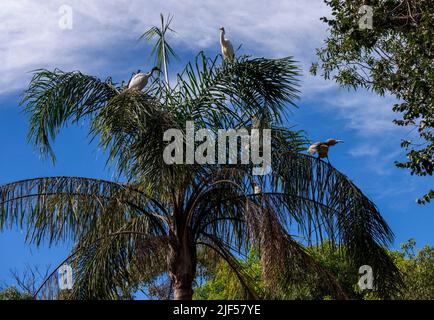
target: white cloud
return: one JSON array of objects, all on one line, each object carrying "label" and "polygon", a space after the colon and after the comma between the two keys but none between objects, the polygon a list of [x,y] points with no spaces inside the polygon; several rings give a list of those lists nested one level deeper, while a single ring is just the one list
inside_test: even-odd
[{"label": "white cloud", "polygon": [[357,158],[360,157],[364,157],[369,156],[369,157],[378,155],[379,151],[379,149],[377,146],[369,144],[365,144],[367,145],[360,145],[353,148],[349,150],[350,155]]},{"label": "white cloud", "polygon": [[[101,65],[109,63],[104,55],[105,50],[122,41],[136,39],[146,27],[159,23],[159,13],[173,13],[175,17],[173,25],[177,32],[174,42],[184,48],[193,50],[206,49],[218,51],[218,28],[222,25],[226,26],[228,35],[236,47],[243,43],[243,50],[257,55],[278,56],[291,54],[302,59],[302,65],[307,66],[313,58],[314,48],[318,46],[325,34],[325,29],[319,18],[327,13],[327,9],[321,0],[308,5],[304,1],[298,0],[290,1],[284,0],[269,2],[243,0],[235,2],[227,0],[217,1],[121,1],[111,2],[99,0],[91,1],[78,0],[70,3],[73,10],[73,30],[63,30],[59,28],[60,8],[66,2],[55,0],[40,2],[29,0],[2,0],[0,15],[1,26],[0,41],[0,94],[23,88],[28,77],[27,72],[36,68],[57,66],[88,71],[94,71]],[[95,51],[99,57],[95,62]]]},{"label": "white cloud", "polygon": [[366,137],[378,136],[380,134],[388,134],[405,133],[405,129],[399,128],[391,122],[398,116],[392,110],[393,105],[397,100],[390,96],[382,97],[362,89],[357,91],[349,91],[342,89],[338,89],[334,87],[329,89],[328,94],[324,95],[317,94],[315,98],[324,103],[326,112],[336,112],[335,116],[344,120],[346,127],[357,131],[361,136]]},{"label": "white cloud", "polygon": [[[242,52],[269,57],[292,55],[298,60],[303,69],[302,98],[306,100],[313,99],[325,105],[326,109],[347,121],[347,126],[362,134],[373,134],[393,130],[391,106],[391,99],[384,100],[372,94],[339,90],[333,82],[309,75],[308,68],[315,59],[315,48],[319,47],[326,36],[326,26],[318,18],[328,14],[329,10],[322,0],[306,2],[302,0],[282,0],[267,2],[254,0],[186,1],[140,1],[136,0],[108,1],[99,0],[89,1],[81,0],[71,1],[70,5],[73,10],[73,30],[63,30],[59,28],[59,8],[66,3],[58,0],[39,2],[31,0],[2,0],[0,15],[1,26],[0,41],[0,94],[23,89],[27,84],[30,76],[27,71],[43,67],[50,68],[59,67],[66,70],[77,69],[93,74],[103,70],[114,73],[118,72],[119,61],[109,61],[114,47],[126,46],[125,51],[137,49],[137,37],[150,25],[158,24],[160,12],[174,14],[173,26],[177,32],[172,41],[177,48],[194,51],[207,50],[210,54],[219,52],[218,29],[222,24],[226,27],[227,35],[236,47],[243,43]],[[318,107],[318,113],[325,108]],[[139,67],[128,65],[135,70]]]}]

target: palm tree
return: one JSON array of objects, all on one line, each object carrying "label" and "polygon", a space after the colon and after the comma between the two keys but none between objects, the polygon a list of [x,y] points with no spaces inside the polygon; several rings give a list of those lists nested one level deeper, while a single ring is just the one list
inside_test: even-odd
[{"label": "palm tree", "polygon": [[[64,124],[85,120],[89,125],[89,132],[108,153],[108,162],[113,164],[125,182],[115,182],[79,177],[47,177],[15,182],[0,187],[0,229],[18,224],[27,227],[26,240],[39,245],[45,238],[51,243],[72,239],[76,245],[67,260],[73,265],[75,282],[69,298],[86,299],[93,298],[108,299],[119,298],[120,294],[166,274],[170,280],[175,299],[191,299],[198,266],[220,259],[224,260],[236,274],[249,298],[278,298],[278,288],[314,272],[335,298],[345,298],[345,294],[331,274],[304,250],[302,243],[326,239],[346,247],[345,255],[355,266],[370,265],[374,271],[376,290],[385,297],[399,286],[399,273],[384,249],[393,240],[393,234],[373,203],[344,175],[325,162],[300,153],[306,143],[303,133],[290,130],[283,125],[288,105],[293,105],[298,95],[297,78],[299,71],[291,57],[276,59],[239,57],[230,63],[221,63],[221,56],[211,59],[201,52],[176,78],[176,84],[171,88],[157,78],[144,92],[131,91],[109,79],[104,81],[77,71],[72,72],[36,70],[22,102],[30,118],[29,139],[46,155],[55,156],[50,144]],[[196,128],[206,128],[215,133],[221,128],[252,128],[251,116],[261,118],[261,127],[272,130],[272,173],[264,176],[252,176],[252,165],[230,164],[210,164],[168,165],[163,160],[163,152],[168,143],[162,140],[166,129],[178,128],[185,134],[185,121],[193,121]],[[267,289],[259,290],[238,260],[253,248],[259,252]],[[254,183],[261,186],[262,192],[253,192]]]}]

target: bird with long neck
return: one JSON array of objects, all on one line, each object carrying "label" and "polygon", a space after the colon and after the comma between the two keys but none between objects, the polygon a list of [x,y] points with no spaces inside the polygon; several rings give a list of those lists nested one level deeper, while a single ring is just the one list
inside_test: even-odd
[{"label": "bird with long neck", "polygon": [[225,61],[231,61],[233,60],[235,56],[233,47],[231,43],[228,39],[225,38],[225,31],[224,27],[221,27],[220,30],[220,44],[223,57]]},{"label": "bird with long neck", "polygon": [[149,79],[155,71],[160,71],[159,67],[154,67],[150,72],[144,73],[140,72],[140,71],[131,78],[128,84],[128,89],[131,90],[135,90],[140,91],[144,89],[144,88],[147,84],[149,80]]},{"label": "bird with long neck", "polygon": [[328,156],[329,148],[339,143],[343,143],[343,141],[342,140],[332,139],[328,139],[327,141],[323,142],[317,142],[309,146],[308,151],[309,154],[314,155],[315,153],[318,155],[318,159],[323,158],[327,158],[328,160]]}]

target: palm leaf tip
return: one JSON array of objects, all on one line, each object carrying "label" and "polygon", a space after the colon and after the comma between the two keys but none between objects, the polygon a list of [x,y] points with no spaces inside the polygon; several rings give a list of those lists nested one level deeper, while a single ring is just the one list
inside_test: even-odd
[{"label": "palm leaf tip", "polygon": [[55,138],[60,129],[69,121],[74,123],[93,114],[109,100],[117,94],[117,90],[114,86],[95,77],[91,76],[85,75],[78,71],[70,72],[65,72],[58,69],[51,71],[44,69],[40,69],[35,71],[29,86],[25,91],[20,105],[24,106],[24,112],[30,117],[29,121],[30,125],[28,135],[28,139],[40,150],[42,155],[48,155],[55,159],[51,143]]}]

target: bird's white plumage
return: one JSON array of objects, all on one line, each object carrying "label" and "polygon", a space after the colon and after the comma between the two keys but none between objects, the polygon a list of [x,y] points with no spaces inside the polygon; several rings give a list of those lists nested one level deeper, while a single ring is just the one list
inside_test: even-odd
[{"label": "bird's white plumage", "polygon": [[150,72],[146,73],[139,72],[133,76],[130,80],[128,84],[128,89],[141,91],[147,84],[149,79],[155,71],[160,71],[159,67],[154,67]]},{"label": "bird's white plumage", "polygon": [[223,27],[221,28],[220,41],[221,49],[224,60],[228,60],[230,61],[234,59],[234,50],[232,44],[229,40],[225,38],[225,31]]},{"label": "bird's white plumage", "polygon": [[151,73],[138,73],[132,77],[129,83],[128,88],[129,89],[141,91],[146,86],[151,75]]},{"label": "bird's white plumage", "polygon": [[226,60],[233,60],[234,56],[234,51],[232,43],[228,40],[227,41],[226,39],[225,44],[222,48],[222,52]]},{"label": "bird's white plumage", "polygon": [[342,140],[332,139],[328,139],[327,141],[323,142],[317,142],[309,146],[308,150],[308,153],[312,155],[316,153],[318,154],[318,158],[328,158],[328,154],[329,150],[330,147],[342,142],[344,142]]},{"label": "bird's white plumage", "polygon": [[317,151],[318,145],[322,143],[321,142],[317,142],[309,146],[308,151],[308,153],[312,155],[316,153]]}]

